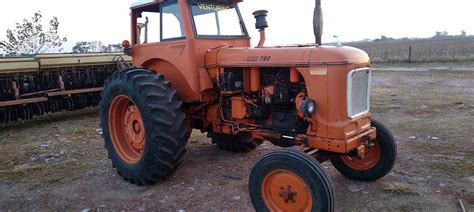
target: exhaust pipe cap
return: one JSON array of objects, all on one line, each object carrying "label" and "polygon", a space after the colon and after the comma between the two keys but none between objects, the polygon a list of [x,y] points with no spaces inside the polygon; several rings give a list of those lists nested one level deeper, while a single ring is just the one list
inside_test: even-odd
[{"label": "exhaust pipe cap", "polygon": [[267,10],[257,10],[259,11],[255,11],[253,14],[256,20],[256,24],[255,25],[256,29],[263,30],[266,28],[268,28],[268,23],[266,19],[268,12]]}]

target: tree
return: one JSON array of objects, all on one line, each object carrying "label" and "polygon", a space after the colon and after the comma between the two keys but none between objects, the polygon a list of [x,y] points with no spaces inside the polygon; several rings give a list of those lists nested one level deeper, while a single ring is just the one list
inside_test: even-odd
[{"label": "tree", "polygon": [[93,41],[87,42],[81,41],[83,42],[77,42],[73,49],[72,49],[74,53],[89,53],[100,52],[104,52],[106,47],[105,47],[101,41]]},{"label": "tree", "polygon": [[103,41],[91,41],[90,43],[89,41],[90,51],[93,52],[104,52],[105,50],[105,48],[102,42]]},{"label": "tree", "polygon": [[101,41],[93,41],[85,42],[87,41],[83,41],[81,42],[77,42],[75,46],[73,48],[73,52],[76,53],[85,53],[102,52],[106,52],[110,53],[113,52],[119,52],[123,51],[123,48],[121,44],[110,44],[106,46],[105,47]]},{"label": "tree", "polygon": [[378,39],[374,39],[374,42],[388,41],[395,40],[394,38],[385,36],[386,35],[380,35],[382,36]]},{"label": "tree", "polygon": [[66,37],[61,38],[58,33],[59,23],[57,17],[53,17],[49,22],[49,26],[47,30],[43,27],[42,15],[40,11],[37,11],[31,19],[32,20],[23,19],[23,22],[19,23],[16,23],[16,26],[14,30],[8,29],[7,32],[7,41],[2,41],[0,47],[2,49],[9,55],[16,55],[20,54],[33,55],[46,52],[52,49],[61,47],[63,43],[67,41]]},{"label": "tree", "polygon": [[118,43],[120,44],[110,44],[105,48],[105,52],[111,53],[116,52],[123,52],[124,48],[123,48],[122,44]]},{"label": "tree", "polygon": [[77,42],[75,46],[72,49],[73,53],[86,53],[90,51],[89,49],[88,42]]},{"label": "tree", "polygon": [[431,38],[436,39],[445,39],[452,38],[455,36],[448,35],[450,34],[446,31],[436,31],[434,36]]}]

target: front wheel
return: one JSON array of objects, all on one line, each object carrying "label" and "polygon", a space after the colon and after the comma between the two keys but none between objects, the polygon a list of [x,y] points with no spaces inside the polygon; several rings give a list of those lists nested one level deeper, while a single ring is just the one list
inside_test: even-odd
[{"label": "front wheel", "polygon": [[334,195],[332,182],[328,174],[316,160],[302,152],[290,149],[281,149],[269,153],[261,157],[251,172],[249,180],[249,191],[252,203],[257,211],[316,211],[325,212],[334,210]]},{"label": "front wheel", "polygon": [[374,181],[380,179],[390,172],[395,163],[397,152],[396,144],[394,138],[390,132],[381,122],[372,119],[372,126],[376,128],[376,138],[372,147],[367,147],[364,159],[361,159],[357,157],[347,156],[343,155],[343,156],[336,155],[331,158],[331,162],[338,171],[346,177],[350,179],[364,181]]}]

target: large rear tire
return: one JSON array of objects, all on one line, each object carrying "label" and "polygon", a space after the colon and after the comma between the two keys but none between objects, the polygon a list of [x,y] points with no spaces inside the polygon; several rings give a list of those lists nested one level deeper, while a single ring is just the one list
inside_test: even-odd
[{"label": "large rear tire", "polygon": [[377,132],[376,139],[374,143],[374,146],[367,148],[365,158],[361,159],[357,157],[336,155],[331,158],[331,162],[338,171],[346,177],[350,179],[362,181],[374,181],[380,179],[390,172],[394,165],[396,160],[397,150],[396,143],[392,134],[382,123],[376,120],[372,120],[372,126],[376,128]]},{"label": "large rear tire", "polygon": [[117,170],[118,174],[131,183],[140,185],[154,183],[165,179],[172,175],[182,160],[187,142],[184,112],[179,111],[182,103],[178,99],[176,91],[169,86],[169,82],[164,80],[163,76],[152,71],[143,69],[129,68],[113,74],[105,86],[100,104],[100,112],[101,126],[106,149],[113,165]]},{"label": "large rear tire", "polygon": [[217,145],[218,148],[228,151],[235,152],[248,152],[255,149],[264,142],[261,140],[256,139],[252,138],[251,134],[249,133],[240,133],[236,135],[220,134],[218,133],[208,132],[208,137],[210,137],[212,141],[212,143]]},{"label": "large rear tire", "polygon": [[314,211],[325,212],[334,210],[334,195],[332,182],[328,174],[316,160],[302,152],[291,149],[281,149],[266,154],[260,158],[252,170],[249,179],[249,191],[252,203],[257,211]]}]

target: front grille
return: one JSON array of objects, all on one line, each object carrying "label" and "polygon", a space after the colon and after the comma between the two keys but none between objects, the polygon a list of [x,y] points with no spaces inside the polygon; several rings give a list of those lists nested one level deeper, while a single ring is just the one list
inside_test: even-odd
[{"label": "front grille", "polygon": [[370,105],[370,94],[371,74],[371,70],[368,68],[364,68],[360,69],[356,69],[349,72],[347,80],[347,107],[348,117],[352,119],[363,115],[368,113]]}]

